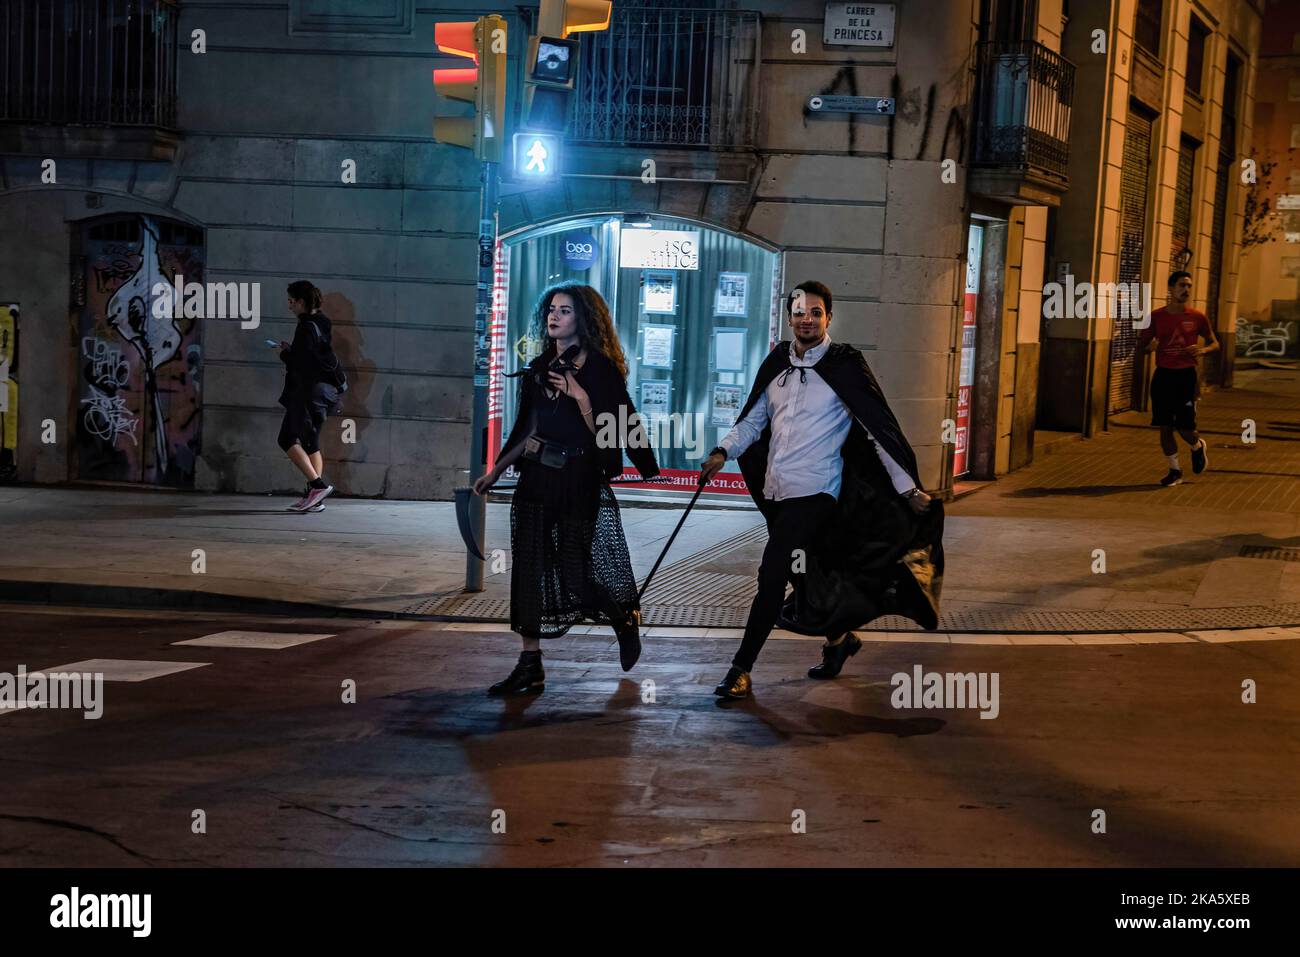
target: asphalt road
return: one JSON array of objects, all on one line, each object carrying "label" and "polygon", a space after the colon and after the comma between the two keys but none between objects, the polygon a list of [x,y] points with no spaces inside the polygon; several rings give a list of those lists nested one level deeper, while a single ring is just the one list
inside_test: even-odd
[{"label": "asphalt road", "polygon": [[[735,639],[648,635],[642,663],[624,676],[609,636],[574,635],[547,645],[548,689],[539,697],[503,702],[483,694],[512,664],[518,644],[511,634],[421,622],[302,620],[48,610],[0,606],[0,672],[46,669],[97,658],[204,665],[144,680],[104,684],[102,717],[31,707],[0,714],[0,859],[8,866],[661,865],[905,866],[1140,865],[1300,865],[1300,636],[1275,640],[1040,645],[869,641],[836,682],[811,682],[803,671],[819,658],[817,641],[773,638],[755,670],[756,696],[723,706],[710,694],[735,648]],[[897,708],[893,675],[915,673],[998,674],[997,717],[981,718],[979,708]],[[332,635],[279,649],[173,644],[229,630]],[[1257,704],[1241,701],[1245,679],[1256,682]],[[348,682],[355,682],[355,703],[344,702]]]}]

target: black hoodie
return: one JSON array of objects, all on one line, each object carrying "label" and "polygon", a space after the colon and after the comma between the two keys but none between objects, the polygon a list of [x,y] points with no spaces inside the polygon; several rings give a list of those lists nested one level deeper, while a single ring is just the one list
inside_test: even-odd
[{"label": "black hoodie", "polygon": [[338,385],[339,362],[332,348],[331,320],[321,313],[300,316],[289,349],[280,351],[280,357],[286,366],[285,384],[279,402],[287,407],[291,400],[308,401],[317,382]]}]

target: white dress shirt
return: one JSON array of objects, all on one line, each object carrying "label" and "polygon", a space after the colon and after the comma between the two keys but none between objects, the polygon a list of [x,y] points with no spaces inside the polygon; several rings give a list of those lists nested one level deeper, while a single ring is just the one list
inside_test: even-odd
[{"label": "white dress shirt", "polygon": [[[820,375],[812,367],[824,356],[832,341],[828,335],[818,345],[807,350],[801,359],[791,345],[789,356],[792,368],[775,377],[747,414],[736,423],[720,444],[731,460],[737,458],[757,440],[770,421],[771,435],[764,491],[765,498],[775,501],[826,493],[838,499],[842,480],[843,461],[841,451],[853,421],[849,410]],[[890,457],[869,433],[898,493],[903,494],[916,486],[910,475]]]}]

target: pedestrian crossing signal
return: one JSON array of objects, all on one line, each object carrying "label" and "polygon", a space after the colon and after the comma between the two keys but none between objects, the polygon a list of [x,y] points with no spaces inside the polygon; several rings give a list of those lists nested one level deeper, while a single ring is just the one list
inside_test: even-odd
[{"label": "pedestrian crossing signal", "polygon": [[514,156],[513,167],[516,179],[522,181],[530,180],[534,181],[553,180],[559,175],[560,136],[554,134],[535,132],[515,133],[513,138]]}]

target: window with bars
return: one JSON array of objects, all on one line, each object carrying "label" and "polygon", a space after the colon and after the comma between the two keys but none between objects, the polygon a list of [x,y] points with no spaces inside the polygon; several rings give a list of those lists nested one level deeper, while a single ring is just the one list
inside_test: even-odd
[{"label": "window with bars", "polygon": [[756,96],[753,85],[759,25],[755,12],[713,10],[709,5],[615,5],[609,30],[585,34],[576,86],[573,142],[630,145],[637,144],[708,147],[752,146]]},{"label": "window with bars", "polygon": [[0,59],[0,120],[39,123],[175,127],[176,85],[177,8],[174,0],[4,0],[0,17],[2,52]]}]

